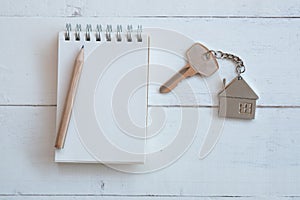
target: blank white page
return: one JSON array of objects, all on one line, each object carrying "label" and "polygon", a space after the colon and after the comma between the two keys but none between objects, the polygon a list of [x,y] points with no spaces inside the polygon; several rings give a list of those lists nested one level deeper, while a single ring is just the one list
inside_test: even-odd
[{"label": "blank white page", "polygon": [[76,57],[82,45],[84,45],[85,60],[76,95],[73,109],[66,137],[64,148],[60,150],[55,150],[55,162],[69,162],[84,163],[84,162],[125,164],[144,163],[147,113],[148,67],[148,37],[142,34],[142,42],[138,42],[136,37],[132,36],[132,42],[127,41],[125,35],[122,35],[122,41],[117,41],[115,34],[112,34],[112,40],[107,42],[103,36],[101,41],[97,41],[92,34],[91,41],[85,41],[84,34],[81,33],[81,41],[75,41],[74,32],[71,32],[70,42],[65,40],[64,32],[59,32],[58,62],[57,99],[57,120],[56,131],[58,129]]}]

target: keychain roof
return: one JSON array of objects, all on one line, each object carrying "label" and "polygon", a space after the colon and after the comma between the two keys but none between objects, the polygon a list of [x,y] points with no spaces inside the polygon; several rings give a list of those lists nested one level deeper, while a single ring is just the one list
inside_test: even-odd
[{"label": "keychain roof", "polygon": [[234,79],[233,79],[226,87],[224,83],[224,88],[219,94],[220,97],[225,97],[242,98],[251,99],[255,99],[255,100],[259,98],[258,96],[253,90],[241,76],[239,76]]}]

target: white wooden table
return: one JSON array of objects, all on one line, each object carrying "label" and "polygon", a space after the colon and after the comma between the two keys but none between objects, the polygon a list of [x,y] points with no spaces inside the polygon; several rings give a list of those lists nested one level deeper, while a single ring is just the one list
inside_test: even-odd
[{"label": "white wooden table", "polygon": [[[137,0],[125,1],[68,0],[64,1],[19,1],[1,0],[0,5],[0,22],[1,32],[0,55],[0,148],[1,152],[0,169],[0,199],[85,199],[89,198],[118,199],[282,199],[300,199],[300,95],[299,91],[300,35],[300,2],[296,0],[276,1],[269,0],[237,1],[230,0],[216,1],[180,0],[168,1],[154,0],[149,3]],[[222,137],[213,152],[205,160],[199,160],[198,153],[207,129],[206,116],[218,109],[209,100],[201,79],[193,76],[188,81],[195,90],[196,102],[190,100],[191,94],[180,85],[175,90],[185,98],[180,105],[174,99],[159,94],[152,88],[149,97],[150,106],[162,107],[171,120],[168,126],[171,133],[177,118],[172,119],[172,113],[182,107],[201,110],[203,124],[194,142],[185,154],[172,165],[152,173],[142,174],[130,174],[119,172],[102,165],[84,164],[58,164],[53,162],[54,154],[56,98],[57,32],[63,30],[66,22],[86,24],[106,23],[117,24],[141,24],[145,27],[158,27],[175,30],[204,43],[212,49],[219,49],[237,54],[245,60],[248,69],[246,76],[254,86],[260,97],[258,104],[256,120],[249,122],[228,120],[225,124]],[[235,74],[232,65],[228,62],[222,62],[220,74],[230,79]],[[175,70],[181,68],[183,62],[170,61]]]}]

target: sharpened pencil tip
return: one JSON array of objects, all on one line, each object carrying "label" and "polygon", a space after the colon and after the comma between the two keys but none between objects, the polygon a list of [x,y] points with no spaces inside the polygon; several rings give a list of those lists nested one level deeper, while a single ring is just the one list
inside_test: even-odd
[{"label": "sharpened pencil tip", "polygon": [[81,49],[85,48],[84,47],[84,45],[82,45]]},{"label": "sharpened pencil tip", "polygon": [[163,85],[162,85],[159,90],[160,93],[166,93],[170,92],[170,89],[167,87]]}]

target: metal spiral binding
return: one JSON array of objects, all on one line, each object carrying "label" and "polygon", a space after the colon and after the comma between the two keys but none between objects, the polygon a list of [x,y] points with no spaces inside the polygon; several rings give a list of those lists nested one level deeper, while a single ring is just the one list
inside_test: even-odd
[{"label": "metal spiral binding", "polygon": [[68,24],[67,22],[66,27],[65,40],[70,40],[71,24],[69,22]]},{"label": "metal spiral binding", "polygon": [[87,24],[86,29],[86,41],[90,41],[91,40],[91,36],[92,28],[91,24]]},{"label": "metal spiral binding", "polygon": [[117,25],[117,40],[118,42],[122,41],[121,33],[122,31],[122,26],[121,25]]},{"label": "metal spiral binding", "polygon": [[112,25],[107,25],[106,32],[106,39],[107,41],[111,41]]},{"label": "metal spiral binding", "polygon": [[141,37],[142,29],[142,25],[138,25],[137,32],[137,38],[138,42],[142,42],[142,35]]},{"label": "metal spiral binding", "polygon": [[132,28],[133,30],[132,25],[128,25],[127,28],[127,40],[128,42],[132,42]]},{"label": "metal spiral binding", "polygon": [[76,24],[75,35],[75,40],[78,41],[80,40],[81,24]]},{"label": "metal spiral binding", "polygon": [[102,27],[99,23],[96,28],[96,41],[101,41],[101,37]]},{"label": "metal spiral binding", "polygon": [[[116,35],[115,37],[117,42],[121,42],[123,36],[125,37],[125,41],[130,42],[131,42],[136,38],[138,42],[142,42],[142,26],[138,25],[136,30],[136,34],[133,34],[133,27],[130,23],[127,27],[126,33],[122,36],[122,25],[117,25],[116,29]],[[102,30],[102,26],[99,24],[97,24],[96,28],[93,33],[93,29],[91,24],[87,24],[86,27],[85,33],[82,33],[85,37],[84,38],[85,41],[90,41],[94,38],[92,38],[92,34],[95,34],[95,40],[98,41],[102,41],[103,39],[101,34]],[[72,36],[72,33],[75,34],[75,40],[80,42],[81,38],[81,24],[76,24],[76,26],[74,32],[72,32],[71,24],[67,22],[66,26],[66,30],[64,35],[66,41],[70,41]],[[111,41],[112,39],[112,25],[107,25],[105,31],[105,36],[106,41]]]}]

